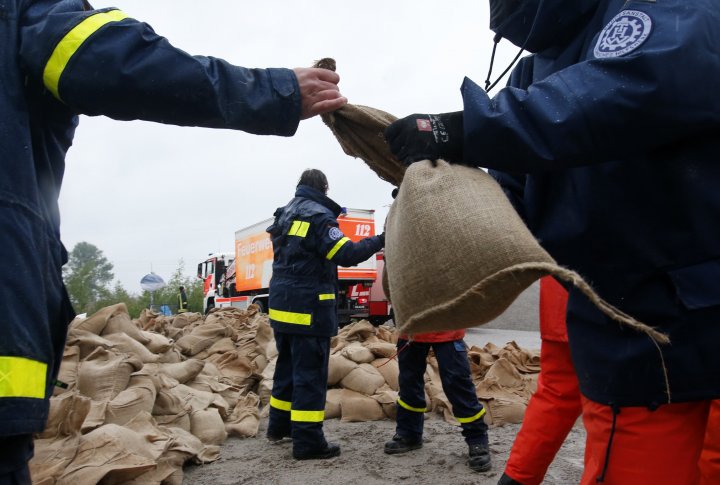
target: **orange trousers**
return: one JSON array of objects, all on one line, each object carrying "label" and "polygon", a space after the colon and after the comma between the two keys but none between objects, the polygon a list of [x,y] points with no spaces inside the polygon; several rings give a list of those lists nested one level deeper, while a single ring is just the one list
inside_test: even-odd
[{"label": "orange trousers", "polygon": [[583,398],[583,419],[587,433],[585,470],[581,481],[582,485],[601,483],[612,485],[689,485],[701,483],[698,463],[702,449],[707,424],[710,401],[702,401],[662,405],[653,412],[645,407],[622,407],[613,426],[613,413],[610,407]]},{"label": "orange trousers", "polygon": [[700,463],[701,485],[715,485],[720,484],[720,400],[715,400],[711,404],[707,425],[703,450],[701,454]]},{"label": "orange trousers", "polygon": [[581,413],[581,396],[578,382],[570,356],[565,321],[567,291],[551,277],[541,279],[540,288],[541,370],[538,379],[538,387],[529,402],[521,428],[513,444],[505,471],[507,475],[524,485],[536,485],[541,483],[556,454]]}]

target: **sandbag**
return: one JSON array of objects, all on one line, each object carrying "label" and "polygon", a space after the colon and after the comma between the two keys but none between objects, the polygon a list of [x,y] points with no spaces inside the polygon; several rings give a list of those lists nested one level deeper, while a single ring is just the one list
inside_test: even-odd
[{"label": "sandbag", "polygon": [[57,380],[67,385],[66,389],[55,385],[52,395],[57,396],[75,388],[76,386],[79,363],[80,350],[78,346],[72,346],[66,345],[63,355],[58,374]]},{"label": "sandbag", "polygon": [[397,352],[397,348],[395,344],[388,341],[377,341],[379,342],[367,343],[366,345],[367,349],[371,351],[376,357],[380,357],[389,358],[394,356]]},{"label": "sandbag", "polygon": [[108,334],[103,337],[114,344],[114,350],[125,353],[131,354],[135,356],[145,363],[149,363],[158,362],[159,356],[150,351],[147,347],[138,341],[123,333],[117,333],[113,334]]},{"label": "sandbag", "polygon": [[57,397],[51,397],[50,404],[49,413],[45,428],[37,437],[41,439],[54,439],[63,436],[68,436],[80,433],[82,424],[89,412],[91,407],[91,399],[85,396],[80,395],[77,391],[69,391]]},{"label": "sandbag", "polygon": [[216,408],[210,408],[202,410],[193,411],[190,416],[191,424],[191,430],[192,434],[198,437],[203,443],[211,445],[220,445],[227,439],[227,434],[223,420]]},{"label": "sandbag", "polygon": [[349,373],[342,379],[340,383],[343,388],[349,389],[368,396],[374,395],[378,388],[385,384],[385,380],[378,370],[370,364],[363,363]]},{"label": "sandbag", "polygon": [[105,326],[100,334],[102,336],[118,333],[123,333],[136,340],[144,345],[149,343],[149,339],[143,335],[141,329],[137,327],[130,317],[125,307],[125,311],[117,311],[110,315]]},{"label": "sandbag", "polygon": [[342,414],[341,421],[346,422],[371,421],[387,419],[379,402],[371,397],[362,394],[348,389],[341,390],[341,410]]},{"label": "sandbag", "polygon": [[333,386],[337,384],[354,369],[358,367],[359,364],[347,358],[340,354],[334,354],[329,357],[328,376],[328,385]]},{"label": "sandbag", "polygon": [[116,315],[123,314],[128,315],[127,307],[125,303],[119,303],[117,304],[105,307],[99,310],[85,319],[74,319],[70,326],[70,330],[78,330],[87,331],[100,336],[102,332],[107,324],[109,319]]},{"label": "sandbag", "polygon": [[34,441],[34,452],[29,464],[33,485],[54,485],[65,471],[67,467],[75,458],[81,437],[80,432],[74,434],[63,436],[43,439],[37,438]]},{"label": "sandbag", "polygon": [[154,365],[145,365],[146,369],[150,372],[156,372],[161,373],[176,380],[180,383],[185,383],[194,379],[202,370],[205,364],[204,361],[196,359],[189,359],[185,361],[177,363],[166,363]]},{"label": "sandbag", "polygon": [[325,413],[324,418],[325,420],[337,418],[341,418],[341,403],[342,389],[328,389],[326,396]]},{"label": "sandbag", "polygon": [[375,358],[375,356],[370,350],[359,343],[355,342],[343,348],[341,352],[341,355],[359,364],[364,363],[368,363],[372,362]]},{"label": "sandbag", "polygon": [[115,344],[104,338],[89,331],[80,329],[73,329],[69,332],[66,345],[74,346],[79,349],[79,360],[83,360],[98,348],[102,348],[107,350],[114,348]]},{"label": "sandbag", "polygon": [[104,349],[98,348],[79,364],[77,385],[80,393],[97,401],[108,401],[114,398],[120,392],[126,388],[129,382],[131,374],[141,369],[143,365],[141,361],[135,357],[115,353]]},{"label": "sandbag", "polygon": [[249,393],[238,401],[230,416],[227,419],[225,423],[225,429],[228,435],[232,435],[240,437],[252,437],[256,436],[259,428],[260,416],[258,405],[259,403],[259,397],[253,393]]},{"label": "sandbag", "polygon": [[173,344],[172,340],[158,333],[146,331],[142,331],[141,334],[149,340],[146,346],[148,350],[155,354],[163,354],[171,349]]},{"label": "sandbag", "polygon": [[150,414],[154,408],[157,392],[155,385],[151,377],[146,373],[141,371],[132,375],[129,382],[128,388],[120,392],[113,400],[109,402],[106,411],[105,423],[124,425],[143,412]]},{"label": "sandbag", "polygon": [[395,391],[399,391],[399,365],[396,359],[379,358],[371,362],[371,363],[382,376],[389,387]]}]

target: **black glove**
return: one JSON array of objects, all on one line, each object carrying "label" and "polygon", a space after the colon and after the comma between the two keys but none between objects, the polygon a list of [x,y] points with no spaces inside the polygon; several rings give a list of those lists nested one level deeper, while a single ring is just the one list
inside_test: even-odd
[{"label": "black glove", "polygon": [[463,122],[463,112],[456,112],[432,115],[428,114],[414,114],[394,122],[385,129],[384,135],[393,154],[406,165],[421,160],[428,159],[432,161],[443,159],[451,163],[463,163],[463,139],[464,135]]},{"label": "black glove", "polygon": [[397,187],[393,189],[391,193],[392,198],[395,199],[399,191],[399,188]]},{"label": "black glove", "polygon": [[385,242],[385,232],[382,233],[376,236],[381,240],[383,246],[384,248]]}]

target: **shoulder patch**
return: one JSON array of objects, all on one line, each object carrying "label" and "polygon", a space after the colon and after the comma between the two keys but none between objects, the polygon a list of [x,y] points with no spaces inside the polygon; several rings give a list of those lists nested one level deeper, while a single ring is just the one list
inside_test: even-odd
[{"label": "shoulder patch", "polygon": [[345,236],[344,235],[342,231],[337,227],[331,227],[329,231],[329,237],[333,240],[338,240]]},{"label": "shoulder patch", "polygon": [[614,17],[605,27],[601,32],[593,52],[596,58],[611,58],[623,56],[633,51],[645,42],[652,29],[652,20],[646,13],[635,10],[624,10]]}]

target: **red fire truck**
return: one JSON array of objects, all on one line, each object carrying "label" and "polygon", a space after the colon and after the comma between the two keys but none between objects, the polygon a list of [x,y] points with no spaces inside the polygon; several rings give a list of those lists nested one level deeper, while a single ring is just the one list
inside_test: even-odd
[{"label": "red fire truck", "polygon": [[[273,249],[270,237],[266,230],[274,221],[270,218],[236,231],[235,236],[235,253],[214,253],[198,265],[198,277],[204,280],[204,307],[205,313],[214,307],[233,306],[245,308],[252,303],[258,304],[263,312],[267,312],[269,283],[272,275]],[[372,258],[354,267],[338,267],[338,277],[340,285],[338,299],[338,314],[341,325],[349,323],[352,318],[367,318],[378,325],[391,317],[391,308],[384,294],[380,280],[383,264],[383,253],[379,252]],[[354,242],[375,234],[374,210],[348,209],[346,213],[339,215],[338,220],[340,230]]]}]

